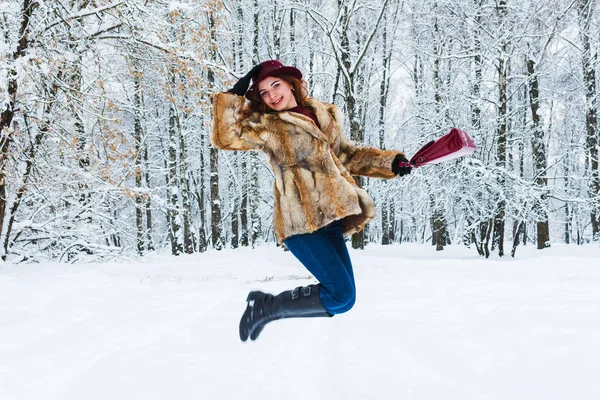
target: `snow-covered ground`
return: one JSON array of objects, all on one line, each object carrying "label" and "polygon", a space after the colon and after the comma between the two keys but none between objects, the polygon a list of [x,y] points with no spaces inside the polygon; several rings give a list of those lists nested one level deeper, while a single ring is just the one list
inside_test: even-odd
[{"label": "snow-covered ground", "polygon": [[330,319],[301,319],[277,321],[267,326],[257,342],[239,342],[238,325],[248,290],[258,288],[274,292],[313,282],[309,273],[289,254],[276,247],[215,251],[191,256],[150,258],[134,264],[26,265],[0,264],[0,400],[185,399],[378,399],[512,399],[600,399],[600,249],[596,246],[556,246],[540,252],[531,247],[519,247],[516,258],[482,260],[471,250],[456,246],[439,253],[429,246],[405,244],[390,246],[370,246],[364,251],[352,251],[358,294],[355,309]]}]

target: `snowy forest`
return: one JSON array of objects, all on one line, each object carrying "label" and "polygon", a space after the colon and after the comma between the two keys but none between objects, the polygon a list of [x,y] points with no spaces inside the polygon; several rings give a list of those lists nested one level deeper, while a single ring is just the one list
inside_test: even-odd
[{"label": "snowy forest", "polygon": [[0,258],[10,262],[74,262],[143,256],[156,252],[176,255],[275,242],[272,226],[273,178],[261,153],[218,151],[210,145],[212,93],[225,91],[259,62],[274,58],[302,70],[312,96],[339,106],[345,117],[346,135],[357,143],[414,154],[422,145],[456,127],[467,131],[479,147],[473,156],[416,169],[407,177],[388,181],[356,178],[375,200],[378,214],[365,230],[351,238],[354,249],[373,243],[429,243],[442,251],[447,244],[465,244],[484,258],[492,254],[511,256],[523,245],[544,249],[554,243],[587,243],[600,241],[600,172],[598,162],[599,139],[597,114],[600,37],[600,5],[594,0],[205,0],[190,1],[112,0],[13,0],[0,2]]}]

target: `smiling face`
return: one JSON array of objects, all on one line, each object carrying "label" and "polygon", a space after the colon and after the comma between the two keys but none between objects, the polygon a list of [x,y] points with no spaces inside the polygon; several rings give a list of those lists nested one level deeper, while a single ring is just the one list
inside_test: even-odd
[{"label": "smiling face", "polygon": [[288,110],[289,109],[298,106],[292,90],[292,86],[279,77],[267,77],[258,83],[258,91],[259,95],[267,107],[273,110],[278,111]]}]

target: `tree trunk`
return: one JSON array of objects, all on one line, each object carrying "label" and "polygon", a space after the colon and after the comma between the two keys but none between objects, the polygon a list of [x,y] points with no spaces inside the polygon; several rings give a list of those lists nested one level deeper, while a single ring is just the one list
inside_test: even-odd
[{"label": "tree trunk", "polygon": [[598,153],[598,148],[599,144],[598,140],[597,129],[598,124],[597,117],[597,99],[596,78],[597,54],[594,50],[590,39],[593,34],[593,30],[591,26],[593,18],[593,8],[596,2],[587,0],[580,0],[579,14],[580,34],[582,42],[582,57],[583,83],[585,90],[585,95],[586,103],[585,107],[586,117],[586,153],[590,174],[589,195],[592,200],[592,210],[590,214],[590,218],[594,240],[600,240],[600,201],[596,199],[600,196],[600,177]]},{"label": "tree trunk", "polygon": [[546,150],[544,140],[544,132],[540,121],[539,104],[539,85],[534,61],[530,58],[527,62],[527,69],[529,77],[528,82],[530,106],[532,116],[533,126],[532,149],[535,172],[535,184],[543,188],[543,192],[541,196],[538,211],[542,219],[537,221],[537,248],[542,249],[550,246],[549,231],[549,225],[547,213],[547,180],[546,175],[547,161]]},{"label": "tree trunk", "polygon": [[[390,230],[389,222],[388,205],[388,200],[385,196],[386,190],[382,190],[383,194],[382,202],[380,206],[381,210],[381,226],[382,230],[381,245],[388,245],[392,243],[389,236]],[[385,181],[382,184],[387,186]]]},{"label": "tree trunk", "polygon": [[[470,88],[472,101],[470,105],[471,123],[474,133],[477,134],[481,131],[481,95],[482,67],[481,24],[482,0],[474,0],[474,4],[477,12],[475,16],[474,33],[473,35],[474,39],[473,48],[474,46],[474,54],[472,64],[472,73],[473,77]],[[470,238],[474,244],[479,255],[489,257],[489,248],[486,247],[486,234],[488,230],[488,225],[487,220],[479,221],[478,226],[471,231]]]},{"label": "tree trunk", "polygon": [[[258,161],[255,154],[249,152],[248,156],[249,160],[248,164],[249,172],[248,184],[249,182],[248,194],[249,198],[246,199],[246,204],[249,215],[248,221],[249,235],[249,241],[253,248],[258,241],[262,228],[258,210],[260,198],[258,168]],[[259,50],[259,35],[260,31],[259,14],[259,5],[257,0],[254,0],[254,21],[253,56],[255,64],[260,63]]]},{"label": "tree trunk", "polygon": [[281,30],[282,26],[283,18],[284,17],[283,12],[279,13],[277,5],[279,3],[275,1],[271,10],[272,12],[272,19],[271,23],[274,29],[272,29],[273,39],[272,44],[273,42],[274,59],[281,59]]},{"label": "tree trunk", "polygon": [[[518,169],[519,177],[524,178],[525,174],[525,138],[521,138],[518,142],[517,150],[518,164]],[[524,216],[524,219],[521,221],[515,221],[517,228],[515,232],[516,237],[513,242],[518,244],[520,240],[522,245],[526,245],[527,233],[527,223]],[[527,121],[528,121],[526,108],[523,113],[523,122],[522,124],[524,130],[527,125]],[[523,90],[523,103],[527,102],[526,101],[528,89],[526,85],[524,85]]]},{"label": "tree trunk", "polygon": [[389,238],[391,243],[396,242],[397,238],[400,243],[403,241],[403,229],[404,227],[402,219],[400,222],[398,239],[396,236],[397,228],[397,224],[395,214],[395,202],[393,198],[388,202],[389,206]]},{"label": "tree trunk", "polygon": [[[497,166],[506,169],[506,151],[507,121],[508,117],[507,112],[508,103],[507,96],[507,61],[506,56],[507,44],[502,42],[500,48],[500,54],[498,60],[498,76],[499,92],[497,134]],[[505,215],[506,203],[504,199],[498,202],[496,213],[494,217],[494,245],[498,245],[498,254],[502,257],[504,253]],[[500,25],[505,21],[507,11],[506,0],[499,0],[497,10],[499,15]],[[505,185],[504,178],[500,178],[499,186],[504,187]]]},{"label": "tree trunk", "polygon": [[[571,220],[570,203],[566,200],[564,205],[565,211],[564,237],[565,244],[570,244],[571,240]],[[564,183],[565,191],[568,192],[570,187],[570,181],[569,177],[570,169],[570,158],[567,153],[563,161],[564,175]]]},{"label": "tree trunk", "polygon": [[262,228],[259,211],[260,199],[260,186],[258,169],[259,165],[259,161],[254,153],[252,152],[250,162],[251,166],[250,177],[250,194],[251,232],[251,237],[250,237],[252,248],[256,245],[262,232]]},{"label": "tree trunk", "polygon": [[211,146],[210,153],[210,185],[211,207],[211,243],[213,247],[218,250],[223,249],[221,217],[221,205],[219,193],[218,164],[218,150]]},{"label": "tree trunk", "polygon": [[440,251],[444,250],[444,246],[446,241],[446,229],[444,216],[436,209],[433,213],[431,220],[432,230],[432,244],[436,246],[436,250]]},{"label": "tree trunk", "polygon": [[[38,3],[34,1],[23,0],[21,14],[21,22],[18,43],[16,49],[12,55],[10,67],[7,72],[7,87],[6,92],[8,96],[4,105],[5,109],[0,111],[0,238],[2,234],[8,199],[7,188],[7,177],[6,173],[9,159],[10,159],[9,151],[11,140],[10,126],[14,117],[18,90],[18,82],[17,61],[24,56],[29,44],[30,24],[30,20],[34,7]],[[2,253],[2,259],[5,260],[7,253]],[[7,244],[8,234],[4,239]]]},{"label": "tree trunk", "polygon": [[[289,30],[290,28],[289,34],[290,32],[289,41],[289,48],[296,48],[295,31],[295,13],[293,8],[289,8]],[[298,62],[297,57],[297,52],[294,51],[292,55],[292,57],[293,57],[291,61],[292,65],[297,65]]]},{"label": "tree trunk", "polygon": [[[181,210],[183,229],[183,250],[186,254],[190,254],[194,253],[194,233],[192,228],[191,213],[191,195],[190,182],[188,170],[187,151],[186,141],[184,136],[182,126],[186,126],[181,121],[185,121],[186,113],[179,113],[177,120],[177,127],[179,147],[179,161],[178,165],[179,181],[179,189],[181,193]],[[186,91],[188,86],[186,81],[186,77],[184,73],[180,73],[179,78],[181,90]],[[190,109],[194,106],[189,103],[190,94],[183,92],[183,106]]]},{"label": "tree trunk", "polygon": [[245,247],[249,247],[249,223],[248,219],[249,214],[248,199],[248,165],[247,160],[250,153],[245,153],[241,156],[242,160],[241,167],[242,174],[241,178],[242,188],[240,210],[240,215],[241,231],[240,242],[241,246]]},{"label": "tree trunk", "polygon": [[492,234],[494,226],[494,219],[490,219],[482,223],[482,239],[485,240],[483,247],[484,253],[486,258],[489,258],[490,254],[490,241]]},{"label": "tree trunk", "polygon": [[259,26],[260,28],[259,21],[259,7],[258,0],[254,0],[254,4],[253,27],[253,58],[254,64],[258,64],[260,61],[258,43],[259,45],[259,31],[260,33]]},{"label": "tree trunk", "polygon": [[[219,175],[218,173],[219,159],[218,149],[211,145],[210,150],[210,186],[211,208],[211,245],[217,250],[223,249],[224,245],[222,238],[221,203],[219,191]],[[216,50],[217,42],[215,34],[215,21],[213,12],[209,12],[209,26],[211,33],[211,48],[210,50],[212,62],[217,62]],[[215,78],[212,69],[208,69],[207,75],[207,79],[211,87],[215,87]]]},{"label": "tree trunk", "polygon": [[[441,130],[442,110],[442,98],[441,94],[442,88],[442,83],[440,74],[442,51],[441,37],[438,24],[437,15],[437,4],[433,3],[433,12],[435,16],[433,31],[434,29],[433,52],[434,56],[433,67],[433,79],[434,91],[435,109],[437,118],[436,127],[438,131]],[[431,222],[432,226],[432,239],[437,251],[443,251],[445,243],[446,221],[442,206],[438,204],[435,197],[431,196],[430,198],[432,210]]]},{"label": "tree trunk", "polygon": [[180,184],[182,204],[183,228],[183,248],[186,254],[192,254],[194,251],[194,244],[193,235],[191,227],[190,196],[190,187],[187,170],[187,151],[183,134],[180,125],[179,127],[179,166]]},{"label": "tree trunk", "polygon": [[[198,175],[194,179],[194,185],[196,189],[196,200],[198,204],[198,251],[202,252],[206,251],[208,246],[206,234],[207,232],[207,218],[205,186],[206,168],[205,156],[207,151],[206,136],[209,136],[201,133],[200,138],[199,167]],[[205,127],[205,120],[201,115],[199,125],[204,131]]]},{"label": "tree trunk", "polygon": [[520,235],[522,232],[524,228],[524,221],[521,221],[518,225],[513,241],[513,245],[511,253],[511,256],[514,258],[519,242]]},{"label": "tree trunk", "polygon": [[[346,104],[350,121],[350,138],[356,143],[362,143],[364,139],[364,133],[361,129],[356,112],[356,101],[354,98],[354,89],[348,85],[346,88]],[[352,235],[352,249],[365,249],[365,231],[363,230]],[[356,181],[356,185],[361,188],[363,187],[363,178],[360,176],[354,176],[354,180]]]},{"label": "tree trunk", "polygon": [[[386,115],[385,111],[387,106],[387,99],[389,88],[389,81],[391,61],[391,51],[388,51],[387,30],[387,12],[384,16],[382,38],[382,78],[380,83],[379,104],[379,145],[380,149],[385,150],[386,123]],[[387,190],[382,190],[383,196],[381,207],[382,244],[387,245],[391,243],[390,232],[390,223],[388,211],[388,205],[389,201],[387,197]],[[383,181],[382,186],[387,189],[387,182]]]},{"label": "tree trunk", "polygon": [[[152,230],[152,223],[153,219],[152,217],[151,198],[149,194],[146,198],[145,203],[146,225],[147,249],[149,251],[154,251],[155,249],[153,241]],[[146,167],[146,171],[149,171],[148,148],[147,144],[144,148],[144,164]],[[145,179],[146,187],[150,189],[150,177],[148,172],[145,173]]]},{"label": "tree trunk", "polygon": [[[247,237],[247,231],[245,245],[242,237],[244,230],[247,230],[247,223],[241,223],[247,221],[247,216],[243,214],[247,212],[247,207],[243,207],[242,202],[242,198],[246,196],[246,181],[245,162],[246,152],[234,152],[232,173],[235,176],[230,179],[229,191],[231,194],[232,211],[231,216],[231,247],[236,248],[241,245],[248,246]],[[238,19],[237,32],[237,40],[236,51],[233,59],[235,68],[245,74],[246,69],[244,68],[243,57],[243,40],[245,36],[245,27],[243,23],[243,15],[242,2],[238,2],[236,10]]]},{"label": "tree trunk", "polygon": [[[308,96],[313,97],[314,90],[312,77],[313,77],[314,64],[315,54],[315,49],[313,49],[313,46],[310,46],[309,53],[309,90],[310,92]],[[309,41],[311,41],[311,43],[314,37],[313,32],[309,33]],[[335,91],[334,89],[332,96],[332,103],[334,103],[335,97]]]},{"label": "tree trunk", "polygon": [[481,97],[482,67],[481,42],[481,16],[480,12],[482,7],[483,0],[474,0],[477,7],[477,14],[475,18],[474,47],[474,52],[473,63],[472,65],[474,78],[472,81],[471,89],[472,101],[470,106],[471,110],[471,123],[475,132],[479,132],[481,129],[481,109],[480,105]]},{"label": "tree trunk", "polygon": [[135,151],[135,182],[136,186],[135,201],[136,229],[136,241],[138,254],[142,255],[145,248],[144,237],[143,214],[143,196],[141,195],[143,170],[142,165],[142,146],[143,136],[140,112],[142,108],[141,93],[141,85],[139,71],[134,71],[134,129]]},{"label": "tree trunk", "polygon": [[[238,221],[239,217],[239,196],[240,190],[233,176],[229,181],[229,191],[231,199],[232,208],[230,219],[231,217],[231,237],[230,242],[232,248],[237,248],[239,245],[239,225]],[[234,174],[238,171],[238,167],[239,153],[234,155],[233,167],[232,169]]]},{"label": "tree trunk", "polygon": [[[168,130],[169,134],[168,151],[168,195],[170,230],[169,228],[171,247],[171,253],[174,255],[180,255],[183,251],[183,247],[180,241],[180,236],[181,226],[179,206],[179,181],[177,171],[177,113],[176,106],[172,98],[169,103],[169,125]],[[176,91],[175,75],[173,70],[170,70],[170,90]]]},{"label": "tree trunk", "polygon": [[[363,142],[364,138],[364,133],[361,129],[355,96],[355,77],[354,72],[357,70],[352,71],[352,65],[350,57],[350,53],[349,32],[345,28],[341,33],[341,66],[338,67],[338,74],[344,75],[344,80],[346,99],[346,108],[350,125],[350,137],[355,143],[359,144]],[[363,230],[352,235],[352,247],[355,249],[364,249],[365,239]],[[350,16],[350,11],[347,4],[343,4],[338,0],[339,6],[343,7],[342,18],[342,22],[341,26],[347,27]],[[357,186],[362,187],[363,181],[362,177],[354,177]],[[343,74],[339,71],[343,68],[347,72]]]}]

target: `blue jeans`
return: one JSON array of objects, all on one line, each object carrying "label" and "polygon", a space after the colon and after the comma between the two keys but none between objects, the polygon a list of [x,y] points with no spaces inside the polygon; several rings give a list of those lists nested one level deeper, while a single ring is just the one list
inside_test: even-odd
[{"label": "blue jeans", "polygon": [[345,243],[340,222],[336,221],[312,233],[295,235],[284,240],[285,245],[300,262],[313,274],[320,283],[320,295],[324,308],[331,314],[339,314],[350,310],[355,303],[356,293],[355,283],[351,261]]}]

